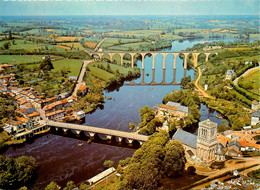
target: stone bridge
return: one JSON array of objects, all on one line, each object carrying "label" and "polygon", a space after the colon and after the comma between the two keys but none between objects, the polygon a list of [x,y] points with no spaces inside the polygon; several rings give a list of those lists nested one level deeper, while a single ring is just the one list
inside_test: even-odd
[{"label": "stone bridge", "polygon": [[51,127],[55,127],[57,131],[60,127],[65,133],[69,130],[74,130],[78,136],[81,132],[85,132],[89,133],[90,137],[93,138],[94,138],[94,136],[98,134],[102,134],[105,135],[108,140],[109,140],[113,137],[117,138],[120,144],[120,141],[121,143],[123,138],[127,140],[129,144],[133,144],[131,143],[135,140],[138,141],[140,145],[144,144],[142,143],[148,140],[148,136],[142,135],[135,133],[121,131],[109,129],[102,128],[90,126],[74,124],[59,122],[52,121],[48,120],[45,124]]},{"label": "stone bridge", "polygon": [[218,55],[218,52],[212,51],[181,51],[177,52],[173,51],[165,52],[157,52],[153,51],[149,52],[130,52],[124,51],[126,52],[118,51],[96,52],[89,52],[85,50],[85,52],[91,56],[98,56],[99,60],[100,59],[104,56],[102,55],[108,55],[110,59],[111,63],[113,60],[113,56],[117,54],[118,55],[119,55],[121,60],[120,63],[122,67],[123,65],[123,60],[125,55],[128,54],[131,56],[131,66],[133,69],[134,65],[134,56],[139,55],[141,55],[142,59],[142,71],[145,68],[144,59],[146,55],[152,55],[153,59],[152,64],[152,68],[154,71],[155,67],[155,58],[157,54],[159,54],[163,55],[163,68],[165,71],[165,60],[167,55],[173,55],[174,57],[173,64],[173,68],[176,69],[176,60],[177,56],[183,54],[184,56],[184,69],[187,69],[187,64],[188,56],[191,54],[193,56],[194,62],[194,66],[196,67],[198,62],[198,58],[200,54],[205,54],[206,58],[205,61],[207,62],[209,58],[210,54],[214,54]]}]

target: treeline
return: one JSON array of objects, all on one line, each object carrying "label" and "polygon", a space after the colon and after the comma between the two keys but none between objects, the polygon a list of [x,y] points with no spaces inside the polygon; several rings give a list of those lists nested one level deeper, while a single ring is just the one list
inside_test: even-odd
[{"label": "treeline", "polygon": [[40,55],[44,54],[49,55],[61,56],[70,59],[90,59],[89,55],[85,53],[82,51],[74,51],[69,50],[65,52],[61,52],[50,49],[39,51],[29,51],[24,49],[21,49],[17,50],[10,50],[2,51],[1,50],[0,55]]},{"label": "treeline", "polygon": [[154,189],[158,188],[162,179],[167,177],[172,178],[177,177],[183,174],[185,167],[186,160],[183,146],[178,140],[169,141],[169,136],[167,132],[163,130],[157,133],[156,133],[149,137],[148,141],[143,144],[134,154],[128,166],[123,174],[121,175],[119,189]]},{"label": "treeline", "polygon": [[[248,99],[252,101],[254,100],[258,100],[259,97],[257,95],[253,94],[246,90],[242,88],[241,88],[233,83],[233,81],[230,81],[230,85],[239,93],[244,96]],[[251,106],[251,103],[248,105]]]},{"label": "treeline", "polygon": [[31,184],[29,183],[34,179],[36,172],[36,167],[37,169],[36,160],[32,157],[23,156],[16,158],[10,158],[3,156],[0,155],[0,188],[5,189],[18,189],[22,186]]}]

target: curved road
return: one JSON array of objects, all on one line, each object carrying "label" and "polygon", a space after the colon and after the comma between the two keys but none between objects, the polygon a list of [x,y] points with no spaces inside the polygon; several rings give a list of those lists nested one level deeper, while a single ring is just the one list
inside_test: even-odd
[{"label": "curved road", "polygon": [[260,70],[260,66],[256,67],[255,67],[248,70],[240,76],[238,77],[233,81],[235,85],[237,85],[238,81],[240,77],[244,77],[251,73],[251,72],[255,72],[255,70]]}]

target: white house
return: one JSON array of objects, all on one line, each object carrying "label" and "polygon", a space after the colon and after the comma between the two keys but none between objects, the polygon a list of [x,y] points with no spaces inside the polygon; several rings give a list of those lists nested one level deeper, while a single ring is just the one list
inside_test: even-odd
[{"label": "white house", "polygon": [[257,125],[259,122],[260,114],[260,110],[256,110],[258,111],[253,112],[251,118],[251,126]]},{"label": "white house", "polygon": [[81,119],[85,117],[85,112],[81,110],[82,111],[74,112],[73,114],[76,119]]},{"label": "white house", "polygon": [[227,70],[226,74],[226,78],[224,79],[229,80],[232,78],[232,77],[236,75],[235,71],[233,70]]},{"label": "white house", "polygon": [[5,125],[4,129],[8,132],[11,133],[9,132],[14,132],[19,133],[24,131],[24,127],[22,122],[19,121],[9,120],[5,123]]}]

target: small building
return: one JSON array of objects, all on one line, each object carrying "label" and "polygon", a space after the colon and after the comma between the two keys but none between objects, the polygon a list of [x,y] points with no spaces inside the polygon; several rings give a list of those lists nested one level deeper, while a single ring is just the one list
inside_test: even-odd
[{"label": "small building", "polygon": [[32,113],[27,115],[28,119],[29,117],[31,121],[32,120],[34,125],[38,125],[39,122],[41,118],[40,117],[40,113],[36,112],[34,112]]},{"label": "small building", "polygon": [[207,91],[208,87],[208,84],[204,84],[204,91]]},{"label": "small building", "polygon": [[76,81],[77,81],[77,76],[69,76],[69,80]]},{"label": "small building", "polygon": [[22,122],[24,126],[24,128],[28,129],[29,130],[30,130],[34,127],[33,122],[30,118],[28,118],[16,117],[16,120]]},{"label": "small building", "polygon": [[66,111],[62,110],[59,110],[46,114],[47,119],[55,120],[58,119],[63,119],[64,117],[64,112]]},{"label": "small building", "polygon": [[69,91],[65,92],[64,92],[60,94],[59,95],[60,99],[64,99],[68,97],[69,97],[71,92]]},{"label": "small building", "polygon": [[85,113],[82,109],[81,111],[75,112],[74,111],[73,115],[76,119],[80,119],[84,118],[86,114]]},{"label": "small building", "polygon": [[79,88],[79,91],[83,94],[81,95],[86,95],[88,93],[89,87],[85,85],[81,85]]},{"label": "small building", "polygon": [[251,126],[254,126],[258,124],[259,123],[260,115],[260,110],[256,110],[258,111],[253,112],[251,118]]},{"label": "small building", "polygon": [[166,105],[162,104],[161,104],[158,106],[156,106],[157,109],[156,114],[159,116],[163,116],[161,117],[167,116],[167,117],[180,119],[185,117],[189,115],[187,114],[190,114],[190,111],[188,107],[184,106],[183,106],[179,103],[169,101]]},{"label": "small building", "polygon": [[114,167],[111,167],[95,176],[88,180],[86,182],[91,185],[94,184],[104,178],[112,173],[116,170]]},{"label": "small building", "polygon": [[233,70],[227,70],[226,74],[226,78],[224,79],[229,80],[232,78],[232,77],[236,75],[235,71]]},{"label": "small building", "polygon": [[[8,120],[5,124],[5,129],[9,128],[11,132],[14,132],[19,133],[24,131],[24,127],[22,122],[13,120]],[[7,132],[9,131],[7,130],[6,130]]]},{"label": "small building", "polygon": [[256,110],[260,109],[260,103],[258,101],[254,100],[252,102],[251,109],[256,111]]}]

